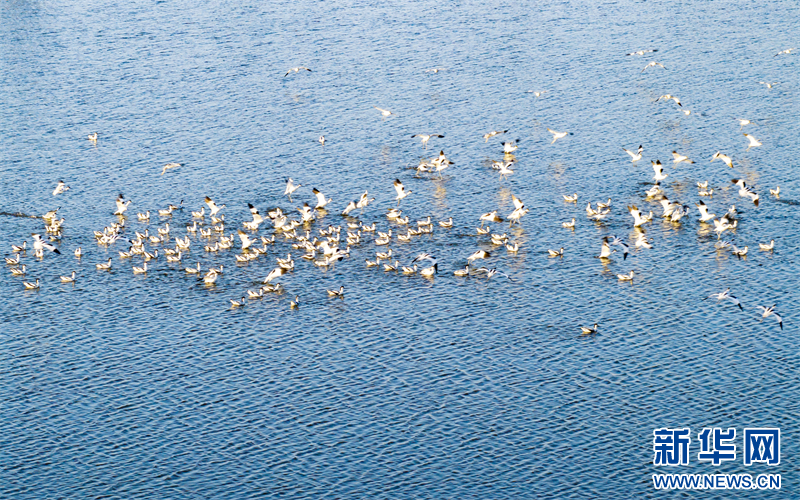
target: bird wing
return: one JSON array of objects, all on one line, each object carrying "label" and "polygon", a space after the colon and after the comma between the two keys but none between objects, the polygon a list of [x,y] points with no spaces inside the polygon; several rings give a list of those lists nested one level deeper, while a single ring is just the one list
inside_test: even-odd
[{"label": "bird wing", "polygon": [[404,187],[402,183],[398,178],[394,183],[394,187],[396,191],[398,196],[402,196],[404,191]]},{"label": "bird wing", "polygon": [[523,208],[525,206],[524,205],[516,196],[512,194],[512,200],[516,209],[518,210]]}]

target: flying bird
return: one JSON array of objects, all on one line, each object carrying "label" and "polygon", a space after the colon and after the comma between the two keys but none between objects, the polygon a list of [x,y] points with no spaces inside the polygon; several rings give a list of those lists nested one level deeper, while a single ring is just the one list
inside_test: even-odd
[{"label": "flying bird", "polygon": [[494,130],[482,136],[485,140],[487,143],[489,139],[497,135],[503,134],[508,132],[508,129],[504,130]]},{"label": "flying bird", "polygon": [[305,70],[309,72],[312,72],[312,70],[306,67],[295,67],[289,69],[284,76],[285,77],[292,73],[298,73],[302,70]]},{"label": "flying bird", "polygon": [[747,149],[745,150],[748,151],[754,147],[758,147],[762,145],[762,143],[758,141],[755,137],[749,134],[742,134],[749,140],[749,144]]},{"label": "flying bird", "polygon": [[181,166],[181,163],[172,162],[167,164],[163,167],[161,174],[162,176],[168,170],[177,168]]},{"label": "flying bird", "polygon": [[63,193],[69,190],[71,188],[65,184],[63,180],[59,180],[56,187],[51,195],[55,196],[59,194]]},{"label": "flying bird", "polygon": [[722,154],[718,150],[712,157],[711,159],[712,163],[715,159],[719,159],[722,160],[725,164],[731,168],[733,168],[732,160],[729,156]]},{"label": "flying bird", "polygon": [[411,138],[415,138],[419,137],[421,139],[424,149],[427,149],[427,144],[429,140],[433,137],[443,138],[444,136],[440,134],[416,134],[411,136]]},{"label": "flying bird", "polygon": [[397,199],[397,205],[399,206],[400,201],[411,194],[413,192],[405,190],[405,189],[402,183],[399,179],[396,179],[393,184],[397,194],[396,201]]},{"label": "flying bird", "polygon": [[781,51],[776,54],[772,57],[776,57],[783,54],[790,54],[794,51],[798,49],[796,48],[790,48]]},{"label": "flying bird", "polygon": [[651,67],[654,67],[659,66],[664,69],[666,69],[664,65],[658,62],[654,61],[652,61],[643,68],[642,72]]},{"label": "flying bird", "polygon": [[388,117],[391,115],[395,115],[395,114],[388,110],[387,110],[374,106],[375,109],[379,111],[384,118]]},{"label": "flying bird", "polygon": [[761,306],[757,306],[758,309],[762,310],[761,320],[762,319],[772,316],[777,320],[781,330],[783,329],[782,324],[782,318],[775,311],[775,305],[769,307]]},{"label": "flying bird", "polygon": [[559,132],[552,130],[549,128],[547,128],[548,133],[549,132],[553,135],[553,139],[551,143],[552,144],[556,142],[556,140],[560,139],[567,136],[568,135],[573,135],[569,132]]},{"label": "flying bird", "polygon": [[641,145],[640,145],[635,153],[631,151],[624,148],[621,149],[631,156],[631,162],[635,163],[636,162],[642,159],[643,146]]},{"label": "flying bird", "polygon": [[659,50],[657,49],[648,49],[644,50],[640,50],[625,54],[626,56],[637,55],[642,56],[647,53],[657,52]]}]

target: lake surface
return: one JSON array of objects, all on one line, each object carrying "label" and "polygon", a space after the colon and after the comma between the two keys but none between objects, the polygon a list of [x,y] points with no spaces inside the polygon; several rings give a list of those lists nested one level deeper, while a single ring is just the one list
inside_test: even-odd
[{"label": "lake surface", "polygon": [[[6,214],[40,215],[59,206],[65,220],[59,255],[22,256],[29,269],[25,279],[0,272],[0,498],[622,498],[654,496],[652,473],[782,473],[782,491],[759,491],[757,498],[778,498],[798,492],[798,271],[799,54],[773,55],[796,44],[798,5],[794,2],[415,2],[211,2],[200,6],[178,0],[111,4],[7,1],[0,8],[0,249],[4,256],[43,227],[43,220]],[[135,275],[117,253],[128,245],[98,246],[92,234],[113,222],[116,196],[132,200],[124,234],[171,225],[173,236],[183,236],[206,195],[225,206],[226,235],[250,218],[247,202],[265,212],[278,206],[294,218],[314,186],[334,200],[310,231],[347,222],[338,213],[366,190],[376,199],[356,219],[400,235],[406,228],[386,220],[386,210],[395,206],[395,178],[413,192],[399,206],[411,220],[454,218],[454,227],[389,245],[404,266],[422,251],[436,255],[440,272],[433,280],[365,267],[378,248],[366,232],[347,258],[325,271],[310,264],[281,235],[265,257],[237,266],[233,250],[206,254],[198,237],[181,265],[152,260],[147,275]],[[722,237],[750,250],[745,259],[715,249],[713,226],[698,223],[696,182],[708,180],[714,191],[708,207],[719,215],[736,203],[739,223]],[[781,465],[743,467],[740,436],[745,426],[781,428]],[[653,429],[692,427],[690,465],[671,468],[653,466]],[[737,428],[737,459],[717,467],[697,461],[697,432],[704,427]],[[514,194],[531,210],[518,225],[491,225],[521,245],[516,256],[475,233],[479,215],[494,210],[507,217]],[[253,288],[290,252],[297,269],[279,279],[286,290],[232,310],[229,302]],[[660,184],[669,197],[692,208],[680,225],[662,220],[660,203],[644,197],[659,158],[670,176]],[[483,264],[511,277],[453,276],[478,248],[492,253]],[[633,223],[627,205],[657,214],[644,228],[654,249],[634,249]],[[513,175],[501,180],[490,161],[503,159],[501,142],[519,139]],[[439,176],[416,173],[413,167],[442,148],[454,163]],[[226,268],[210,288],[182,270],[195,263]],[[608,263],[594,257],[609,234],[632,245],[626,260],[619,249]],[[588,220],[583,207],[611,197],[611,215],[601,224]],[[733,178],[743,178],[761,195],[759,207],[738,196]],[[745,308],[702,298],[730,287]],[[774,305],[783,318],[783,331],[771,317],[760,322],[756,305]],[[183,200],[185,208],[166,220],[154,212]],[[283,195],[286,176],[303,185],[290,200]],[[734,169],[708,159],[720,150],[732,157]],[[641,145],[645,156],[635,165],[623,150]],[[418,133],[441,133],[423,151]],[[345,299],[330,299],[324,290],[345,286]],[[573,133],[552,144],[547,128]],[[55,198],[51,193],[61,178],[72,188]],[[673,149],[697,162],[673,165]],[[683,107],[656,99],[667,93],[679,96]],[[579,328],[597,322],[599,334],[582,336]],[[746,131],[764,144],[747,152]],[[38,279],[42,289],[25,292],[21,282]],[[499,128],[510,132],[484,142],[483,134]],[[633,283],[620,282],[615,275],[633,270]],[[733,493],[705,491],[702,498],[728,497]],[[75,285],[57,280],[75,269]],[[641,56],[624,54],[652,47],[659,51]],[[551,259],[546,250],[562,248],[565,256]],[[112,271],[94,269],[111,257]],[[296,294],[302,302],[298,311],[288,308]],[[735,117],[754,120],[741,131]],[[134,214],[151,210],[149,225]],[[295,65],[313,69],[283,76]],[[169,161],[183,166],[159,175]],[[86,255],[78,261],[71,252],[80,245]],[[757,250],[774,238],[774,252]],[[575,231],[560,227],[574,216]],[[257,235],[274,233],[267,221]],[[641,69],[652,60],[667,67]],[[384,119],[374,106],[394,112]],[[780,200],[767,192],[780,185]]]}]

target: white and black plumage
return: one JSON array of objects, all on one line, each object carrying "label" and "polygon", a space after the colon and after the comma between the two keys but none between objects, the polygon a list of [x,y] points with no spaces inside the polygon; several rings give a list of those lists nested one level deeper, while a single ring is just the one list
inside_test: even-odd
[{"label": "white and black plumage", "polygon": [[411,136],[411,138],[415,138],[419,137],[421,139],[424,149],[427,149],[427,144],[430,139],[434,137],[440,138],[444,138],[444,135],[438,134],[416,134]]},{"label": "white and black plumage", "polygon": [[796,48],[790,48],[781,51],[774,55],[773,57],[776,57],[780,55],[787,54],[787,55],[792,53],[794,51],[798,49]]},{"label": "white and black plumage", "polygon": [[745,181],[742,179],[732,179],[731,182],[740,187],[738,194],[743,197],[750,198],[753,202],[756,207],[759,203],[759,195],[753,191],[750,187],[746,185]]},{"label": "white and black plumage", "polygon": [[[210,210],[210,216],[214,217],[218,213],[222,210],[221,209],[226,207],[226,205],[216,205],[214,201],[210,197],[206,196],[204,201],[208,206]],[[194,212],[192,216],[195,216]]]},{"label": "white and black plumage", "polygon": [[512,201],[515,207],[514,211],[506,217],[510,222],[509,227],[514,223],[520,224],[519,223],[520,218],[525,215],[530,211],[524,205],[516,196],[512,194]]},{"label": "white and black plumage", "polygon": [[503,134],[508,132],[508,129],[504,130],[495,130],[483,135],[483,137],[486,143],[489,139],[497,135]]},{"label": "white and black plumage", "polygon": [[67,186],[63,180],[59,180],[52,194],[54,196],[65,192],[69,190],[70,188],[71,187]]},{"label": "white and black plumage", "polygon": [[290,68],[285,74],[284,77],[288,76],[289,74],[294,73],[296,74],[303,70],[310,72],[312,72],[312,70],[306,67],[292,67],[294,68]]},{"label": "white and black plumage", "polygon": [[772,316],[777,320],[781,330],[783,329],[782,324],[782,318],[775,311],[775,305],[769,307],[761,306],[756,307],[762,311],[761,320],[762,319]]},{"label": "white and black plumage", "polygon": [[696,204],[701,216],[699,221],[705,223],[715,218],[715,213],[709,213],[707,205],[701,201]]},{"label": "white and black plumage", "polygon": [[759,141],[753,136],[749,134],[743,134],[749,141],[748,147],[747,147],[746,151],[749,151],[751,148],[756,147],[762,146],[762,143]]},{"label": "white and black plumage", "polygon": [[398,207],[401,200],[413,193],[409,190],[405,190],[405,189],[402,183],[399,179],[396,179],[393,184],[395,190],[397,194],[396,198]]},{"label": "white and black plumage", "polygon": [[317,203],[314,209],[322,209],[333,200],[329,199],[326,199],[324,194],[315,188],[313,188],[312,191],[314,195],[315,195],[317,199]]},{"label": "white and black plumage", "polygon": [[177,168],[181,166],[181,164],[176,162],[170,162],[165,165],[162,169],[161,175],[163,176],[166,171],[169,170]]},{"label": "white and black plumage", "polygon": [[132,200],[125,201],[123,196],[124,195],[120,194],[116,201],[117,210],[112,215],[123,215],[127,209]]},{"label": "white and black plumage", "polygon": [[673,158],[673,163],[676,164],[683,162],[693,164],[694,162],[687,156],[679,154],[676,150],[672,152]]},{"label": "white and black plumage", "polygon": [[622,148],[625,152],[631,156],[631,162],[635,163],[636,162],[642,159],[643,146],[641,144],[636,152],[635,152]]},{"label": "white and black plumage", "polygon": [[32,245],[35,251],[40,251],[40,252],[44,249],[48,250],[57,254],[62,253],[56,247],[48,243],[43,240],[40,234],[31,234],[34,240]]},{"label": "white and black plumage", "polygon": [[291,195],[298,189],[298,188],[302,186],[302,184],[296,184],[296,186],[291,178],[287,178],[286,183],[286,188],[284,194],[288,196],[290,200],[291,203],[292,201]]},{"label": "white and black plumage", "polygon": [[627,256],[629,252],[629,246],[624,243],[621,239],[614,236],[611,236],[611,245],[614,245],[619,246],[622,248],[623,256],[623,260],[626,260]]},{"label": "white and black plumage", "polygon": [[343,299],[344,297],[344,287],[340,286],[339,290],[327,290],[327,293],[329,297],[337,297]]},{"label": "white and black plumage", "polygon": [[503,276],[511,281],[511,277],[506,274],[499,271],[495,268],[489,269],[485,267],[480,268],[476,269],[470,274],[486,273],[486,278],[489,279],[497,275]]},{"label": "white and black plumage", "polygon": [[475,260],[481,259],[485,259],[491,256],[491,254],[490,253],[483,250],[478,250],[468,257],[467,260],[470,263]]},{"label": "white and black plumage", "polygon": [[591,334],[596,334],[598,331],[598,325],[599,324],[595,323],[592,328],[585,327],[581,326],[580,329],[582,334],[586,335]]},{"label": "white and black plumage", "polygon": [[669,174],[663,173],[663,167],[659,159],[655,161],[651,161],[652,167],[654,171],[654,179],[657,183],[667,178]]},{"label": "white and black plumage", "polygon": [[289,270],[285,268],[281,267],[277,267],[271,271],[263,281],[263,283],[268,283],[273,280],[289,272]]},{"label": "white and black plumage", "polygon": [[730,301],[736,305],[743,311],[743,308],[739,300],[734,296],[730,294],[730,287],[721,292],[716,294],[712,294],[705,299],[712,298],[716,298],[718,303],[723,300],[727,300]]},{"label": "white and black plumage", "polygon": [[626,56],[637,55],[642,56],[647,53],[657,52],[659,50],[657,49],[647,49],[643,50],[640,50],[625,54]]},{"label": "white and black plumage", "polygon": [[601,251],[597,258],[605,260],[609,259],[612,253],[616,251],[610,248],[609,239],[608,237],[604,237],[602,241]]},{"label": "white and black plumage", "polygon": [[553,139],[551,143],[552,144],[556,142],[557,140],[565,137],[568,135],[572,135],[572,133],[568,132],[558,132],[547,127],[547,131],[553,135]]},{"label": "white and black plumage", "polygon": [[711,159],[712,163],[715,159],[719,159],[723,161],[728,167],[733,168],[733,164],[731,158],[728,156],[718,151],[712,157]]}]

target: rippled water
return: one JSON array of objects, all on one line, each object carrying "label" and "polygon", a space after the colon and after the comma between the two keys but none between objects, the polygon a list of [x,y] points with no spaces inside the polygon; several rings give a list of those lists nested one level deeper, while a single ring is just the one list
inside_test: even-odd
[{"label": "rippled water", "polygon": [[[38,215],[58,206],[65,220],[60,256],[23,257],[42,290],[28,293],[6,269],[0,275],[2,330],[0,334],[0,496],[19,498],[241,498],[251,496],[358,498],[623,498],[653,494],[652,430],[661,427],[781,427],[782,465],[744,468],[740,460],[717,467],[696,462],[672,472],[781,472],[784,493],[797,491],[797,312],[798,190],[798,55],[772,56],[796,43],[797,3],[689,2],[400,3],[296,2],[187,4],[176,0],[118,5],[10,1],[3,3],[0,45],[0,212]],[[287,291],[231,311],[229,302],[255,286],[285,253],[301,254],[280,240],[265,258],[237,267],[231,251],[209,256],[197,241],[181,267],[159,260],[145,276],[135,276],[116,253],[126,246],[98,247],[91,233],[110,223],[118,193],[132,200],[127,234],[146,228],[132,214],[183,200],[187,209],[168,220],[179,236],[206,195],[224,204],[229,229],[250,218],[246,203],[293,212],[317,187],[333,199],[331,211],[312,227],[344,223],[337,212],[367,189],[376,199],[358,219],[401,232],[383,216],[394,203],[395,177],[414,192],[401,206],[412,219],[454,217],[456,227],[390,245],[405,265],[422,250],[437,255],[441,272],[433,281],[364,268],[375,253],[370,237],[352,250],[351,257],[325,272],[297,258],[297,270],[281,279]],[[596,258],[603,235],[634,236],[627,204],[660,214],[659,203],[643,199],[656,157],[665,162],[667,195],[693,207],[681,226],[657,220],[645,227],[655,247],[603,264]],[[740,210],[739,228],[726,238],[751,250],[745,260],[714,249],[715,235],[696,221],[697,181],[709,180],[715,192],[709,208],[719,214],[734,202]],[[480,213],[511,213],[513,193],[532,210],[517,228],[494,226],[522,245],[516,257],[474,235]],[[2,254],[42,228],[42,220],[0,215]],[[503,158],[498,138],[484,142],[484,132],[509,128],[503,139],[520,139],[514,175],[501,181],[489,162]],[[455,278],[453,274],[478,247],[493,252],[487,263],[513,278]],[[442,148],[455,163],[439,178],[414,175],[412,165]],[[195,263],[226,266],[215,288],[206,288],[180,270]],[[613,215],[600,225],[586,219],[583,207],[611,196]],[[729,179],[743,177],[762,195],[758,209],[738,196]],[[760,322],[754,306],[774,303],[785,318],[783,332],[773,320]],[[729,287],[746,309],[700,299]],[[734,117],[754,119],[746,129],[764,144],[749,151]],[[287,175],[303,184],[291,203],[282,195]],[[667,92],[679,96],[690,116],[656,99]],[[442,132],[426,153],[411,134]],[[718,149],[733,157],[736,169],[708,160]],[[673,167],[670,152],[676,149],[697,161]],[[636,167],[620,149],[646,148]],[[50,193],[60,178],[73,189],[55,199]],[[346,287],[345,300],[328,299],[325,288]],[[574,133],[553,145],[547,127]],[[76,285],[60,285],[57,275],[78,271]],[[582,337],[577,326],[596,323],[601,333]],[[615,273],[636,270],[633,284],[619,283]],[[114,270],[100,273],[93,266],[111,256]],[[314,70],[284,77],[285,70],[301,64]],[[759,252],[756,244],[775,239],[775,252]],[[647,47],[660,51],[643,57],[623,55]],[[547,248],[566,248],[564,258],[548,258]],[[579,204],[564,204],[562,194],[579,193]],[[574,216],[578,220],[574,233],[559,225]],[[88,254],[78,262],[71,251],[80,244]],[[299,311],[288,309],[294,294],[302,297]],[[184,165],[159,176],[165,162]],[[397,113],[383,120],[373,105]],[[652,59],[667,66],[640,71]],[[100,138],[95,147],[85,137],[96,130]],[[153,215],[151,231],[167,222]],[[780,184],[781,200],[766,194]],[[527,90],[548,90],[539,99]],[[780,82],[769,90],[758,81]]]}]

